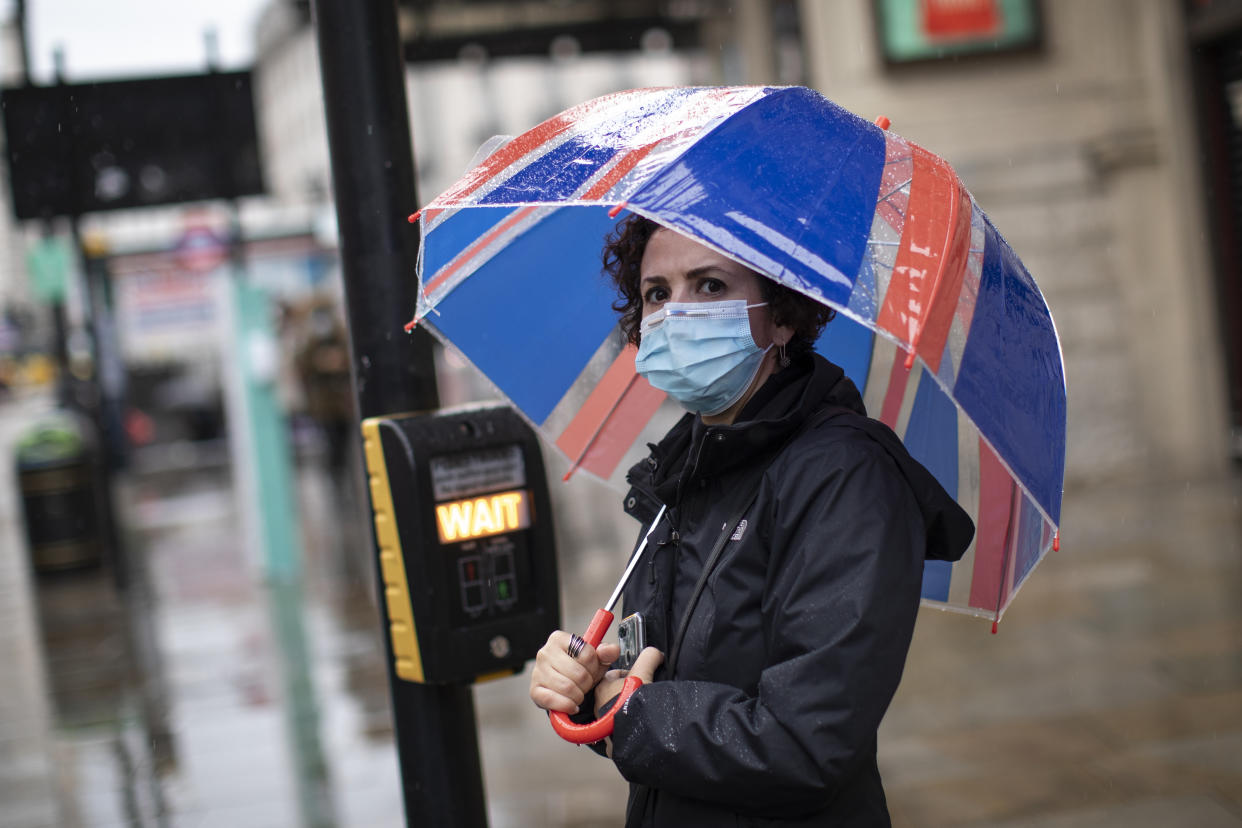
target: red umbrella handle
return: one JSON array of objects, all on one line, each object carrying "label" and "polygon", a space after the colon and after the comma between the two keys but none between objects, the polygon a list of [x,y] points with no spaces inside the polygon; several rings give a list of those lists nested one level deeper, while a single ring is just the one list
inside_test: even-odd
[{"label": "red umbrella handle", "polygon": [[621,691],[611,709],[600,718],[588,724],[574,724],[566,714],[558,711],[551,711],[549,715],[551,724],[555,732],[567,741],[576,744],[590,744],[606,738],[611,735],[614,729],[614,716],[634,691],[644,683],[636,676],[629,676],[625,680]]},{"label": "red umbrella handle", "polygon": [[[624,682],[621,692],[611,709],[602,717],[588,724],[577,724],[571,721],[567,714],[557,711],[549,711],[550,723],[555,732],[567,741],[576,744],[587,744],[599,741],[612,734],[614,727],[614,716],[633,692],[644,682],[636,676],[628,676]],[[607,609],[600,609],[595,614],[584,636],[584,640],[593,647],[598,647],[615,616]]]}]

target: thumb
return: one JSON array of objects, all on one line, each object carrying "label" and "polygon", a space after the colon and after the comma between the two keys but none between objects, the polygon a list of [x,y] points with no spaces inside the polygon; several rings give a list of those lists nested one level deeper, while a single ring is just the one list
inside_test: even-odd
[{"label": "thumb", "polygon": [[610,665],[617,660],[620,654],[620,650],[619,645],[612,643],[601,643],[597,648],[597,653],[600,663],[604,665]]},{"label": "thumb", "polygon": [[664,654],[654,647],[646,647],[639,655],[628,674],[639,677],[644,683],[652,683],[655,670],[663,663]]}]

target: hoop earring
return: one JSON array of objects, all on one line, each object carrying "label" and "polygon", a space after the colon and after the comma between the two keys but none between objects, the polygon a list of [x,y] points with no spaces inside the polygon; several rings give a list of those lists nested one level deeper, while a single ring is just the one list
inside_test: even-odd
[{"label": "hoop earring", "polygon": [[791,360],[787,354],[785,344],[778,345],[778,363],[781,368],[786,368],[791,364]]}]

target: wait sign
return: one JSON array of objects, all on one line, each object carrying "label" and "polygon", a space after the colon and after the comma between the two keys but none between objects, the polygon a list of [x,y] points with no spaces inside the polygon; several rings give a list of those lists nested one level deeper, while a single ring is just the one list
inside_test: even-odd
[{"label": "wait sign", "polygon": [[526,491],[515,490],[436,505],[437,524],[440,543],[451,543],[524,529],[530,526],[530,511]]}]

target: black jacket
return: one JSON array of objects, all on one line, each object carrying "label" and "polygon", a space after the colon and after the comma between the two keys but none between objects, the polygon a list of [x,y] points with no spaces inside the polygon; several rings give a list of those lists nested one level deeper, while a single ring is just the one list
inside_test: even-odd
[{"label": "black jacket", "polygon": [[[625,613],[641,611],[647,620],[648,642],[667,655],[655,681],[638,689],[615,719],[613,761],[632,786],[626,826],[881,826],[890,824],[876,761],[877,726],[898,685],[915,621],[925,557],[957,560],[973,536],[972,522],[886,427],[864,416],[861,397],[839,367],[811,354],[769,380],[731,426],[709,426],[687,414],[630,474],[626,510],[647,525],[662,502],[670,506],[625,592]],[[669,649],[705,561],[724,529],[729,534],[691,615],[673,666]],[[741,523],[729,519],[756,493]]]}]

